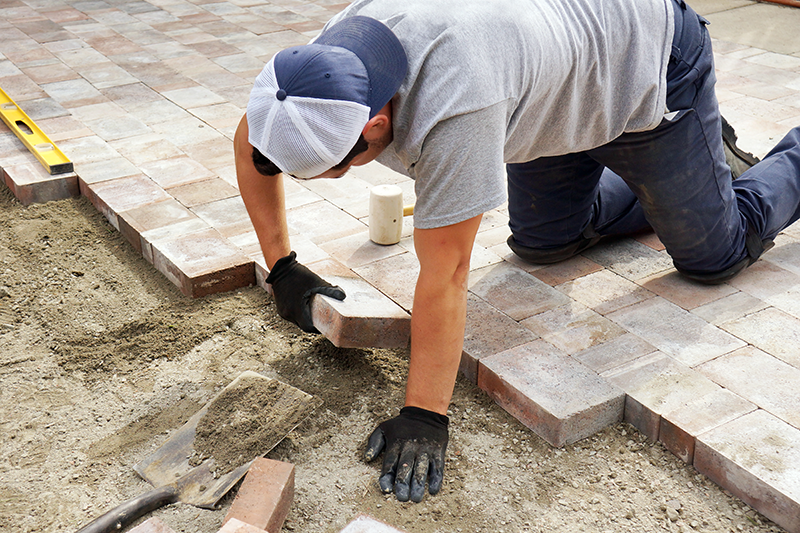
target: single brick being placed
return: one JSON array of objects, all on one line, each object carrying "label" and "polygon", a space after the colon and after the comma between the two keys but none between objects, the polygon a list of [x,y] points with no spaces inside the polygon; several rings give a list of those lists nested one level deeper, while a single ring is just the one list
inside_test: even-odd
[{"label": "single brick being placed", "polygon": [[225,518],[223,525],[235,519],[251,526],[273,533],[279,533],[290,510],[294,495],[294,464],[263,458],[259,458],[251,465]]},{"label": "single brick being placed", "polygon": [[549,443],[558,447],[578,441],[622,419],[625,393],[599,376],[587,367],[542,340],[537,340],[480,360],[478,371],[478,385],[490,395],[498,404]]},{"label": "single brick being placed", "polygon": [[360,514],[349,523],[340,533],[403,533],[405,532],[365,514]]},{"label": "single brick being placed", "polygon": [[791,533],[800,533],[800,431],[763,410],[757,410],[698,436],[695,449],[694,467],[715,482]]},{"label": "single brick being placed", "polygon": [[[362,347],[389,348],[403,348],[407,346],[410,338],[410,315],[403,309],[386,296],[343,265],[332,258],[307,264],[309,268],[331,284],[340,286],[345,292],[346,298],[342,301],[316,294],[312,299],[312,317],[315,327],[336,346],[349,348]],[[260,286],[271,293],[271,287],[265,282],[268,273],[262,261],[256,261],[256,278]]]},{"label": "single brick being placed", "polygon": [[361,347],[390,348],[403,348],[408,345],[410,336],[410,315],[365,281],[354,277],[330,276],[326,278],[329,282],[342,288],[348,296],[342,301],[323,296],[315,296],[312,302],[312,317],[316,328],[336,346],[348,348]]}]

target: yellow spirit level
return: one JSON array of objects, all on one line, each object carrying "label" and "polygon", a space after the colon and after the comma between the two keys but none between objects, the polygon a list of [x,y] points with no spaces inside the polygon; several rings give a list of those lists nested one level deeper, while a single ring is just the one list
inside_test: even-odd
[{"label": "yellow spirit level", "polygon": [[39,161],[51,175],[65,173],[73,171],[73,164],[65,155],[8,95],[0,87],[0,117]]}]

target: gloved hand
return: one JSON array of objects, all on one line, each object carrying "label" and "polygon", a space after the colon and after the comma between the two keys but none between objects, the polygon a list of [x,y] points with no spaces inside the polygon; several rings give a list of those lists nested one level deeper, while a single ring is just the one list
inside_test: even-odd
[{"label": "gloved hand", "polygon": [[314,327],[311,315],[310,301],[312,296],[318,293],[340,300],[345,298],[345,293],[340,287],[332,285],[315,274],[306,267],[296,261],[296,253],[292,251],[289,255],[280,259],[275,263],[266,280],[271,286],[278,313],[281,317],[292,322],[300,327],[303,331],[311,333],[318,333],[318,330]]},{"label": "gloved hand", "polygon": [[379,483],[382,492],[387,493],[394,491],[398,500],[419,502],[423,499],[427,479],[429,494],[434,495],[441,489],[446,448],[448,443],[448,428],[449,420],[447,416],[416,407],[403,407],[399,416],[381,423],[369,437],[365,457],[369,463],[386,448]]}]

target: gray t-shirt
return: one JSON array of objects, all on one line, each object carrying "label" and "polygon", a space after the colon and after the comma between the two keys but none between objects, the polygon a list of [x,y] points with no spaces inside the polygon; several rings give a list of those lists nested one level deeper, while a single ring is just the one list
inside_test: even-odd
[{"label": "gray t-shirt", "polygon": [[377,161],[415,179],[416,201],[414,223],[417,228],[436,228],[460,222],[501,205],[506,199],[505,164],[587,150],[605,144],[625,132],[643,131],[657,127],[665,112],[666,74],[674,27],[670,0],[391,0],[357,0],[329,23],[357,14],[381,20],[397,35],[408,55],[409,71],[393,102],[393,141]]}]

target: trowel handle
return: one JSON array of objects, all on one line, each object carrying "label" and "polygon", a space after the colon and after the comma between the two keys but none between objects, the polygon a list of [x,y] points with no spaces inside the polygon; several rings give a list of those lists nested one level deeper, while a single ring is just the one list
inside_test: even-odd
[{"label": "trowel handle", "polygon": [[178,489],[174,486],[168,485],[153,489],[137,497],[131,499],[123,503],[94,520],[78,531],[78,533],[101,533],[118,532],[137,519],[146,514],[163,506],[178,500]]}]

